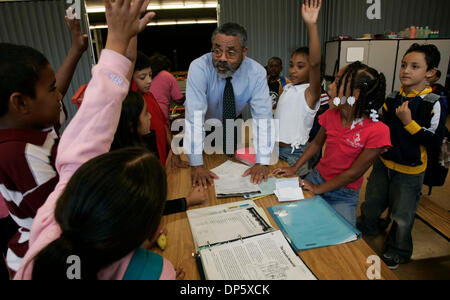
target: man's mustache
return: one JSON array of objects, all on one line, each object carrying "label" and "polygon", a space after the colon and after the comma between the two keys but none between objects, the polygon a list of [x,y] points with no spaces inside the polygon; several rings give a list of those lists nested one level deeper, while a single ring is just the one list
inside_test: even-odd
[{"label": "man's mustache", "polygon": [[217,68],[219,67],[224,68],[228,70],[232,70],[232,67],[226,62],[221,62],[219,61],[215,63],[215,67]]}]

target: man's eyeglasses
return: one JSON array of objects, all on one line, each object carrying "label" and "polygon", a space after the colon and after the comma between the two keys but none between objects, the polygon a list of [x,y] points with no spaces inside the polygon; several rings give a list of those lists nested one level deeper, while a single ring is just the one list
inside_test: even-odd
[{"label": "man's eyeglasses", "polygon": [[211,50],[213,55],[214,56],[218,58],[222,56],[225,51],[225,55],[229,59],[237,57],[240,51],[234,50],[223,50],[219,48],[214,48]]}]

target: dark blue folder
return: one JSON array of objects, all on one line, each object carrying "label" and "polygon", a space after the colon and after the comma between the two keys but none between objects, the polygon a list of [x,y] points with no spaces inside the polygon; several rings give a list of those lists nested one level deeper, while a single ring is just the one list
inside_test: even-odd
[{"label": "dark blue folder", "polygon": [[335,245],[357,240],[361,238],[361,232],[337,212],[320,196],[282,205],[267,208],[280,229],[296,251]]}]

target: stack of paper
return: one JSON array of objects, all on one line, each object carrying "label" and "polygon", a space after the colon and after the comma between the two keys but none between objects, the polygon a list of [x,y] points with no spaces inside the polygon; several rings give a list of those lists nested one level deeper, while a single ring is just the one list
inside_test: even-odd
[{"label": "stack of paper", "polygon": [[196,259],[202,279],[215,280],[312,280],[316,279],[314,275],[292,249],[282,232],[273,228],[268,221],[263,209],[259,207],[252,201],[248,200],[186,211],[194,241],[196,252]]},{"label": "stack of paper", "polygon": [[241,196],[245,194],[253,193],[257,193],[261,192],[260,186],[253,184],[250,180],[250,176],[244,177],[242,176],[249,167],[248,166],[230,161],[227,161],[218,167],[211,170],[215,174],[220,178],[214,180],[215,191],[218,198],[223,197],[234,197]]},{"label": "stack of paper", "polygon": [[280,202],[293,201],[301,200],[305,198],[304,197],[302,190],[299,185],[299,180],[296,176],[295,178],[279,179],[277,179],[276,184],[276,189],[274,192]]}]

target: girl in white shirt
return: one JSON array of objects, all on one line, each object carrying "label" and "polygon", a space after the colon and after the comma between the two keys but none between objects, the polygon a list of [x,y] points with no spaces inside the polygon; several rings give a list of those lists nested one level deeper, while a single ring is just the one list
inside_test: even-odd
[{"label": "girl in white shirt", "polygon": [[[302,7],[302,16],[307,28],[309,40],[309,48],[305,47],[300,48],[294,51],[291,57],[289,71],[292,83],[286,86],[277,106],[275,113],[275,117],[279,122],[279,157],[283,160],[287,161],[292,167],[307,148],[310,131],[313,125],[314,118],[320,105],[320,99],[321,89],[320,82],[321,50],[317,24],[318,17],[321,6],[321,1],[307,1]],[[306,163],[303,167],[298,170],[297,174],[302,177],[308,175],[308,167]]]}]

